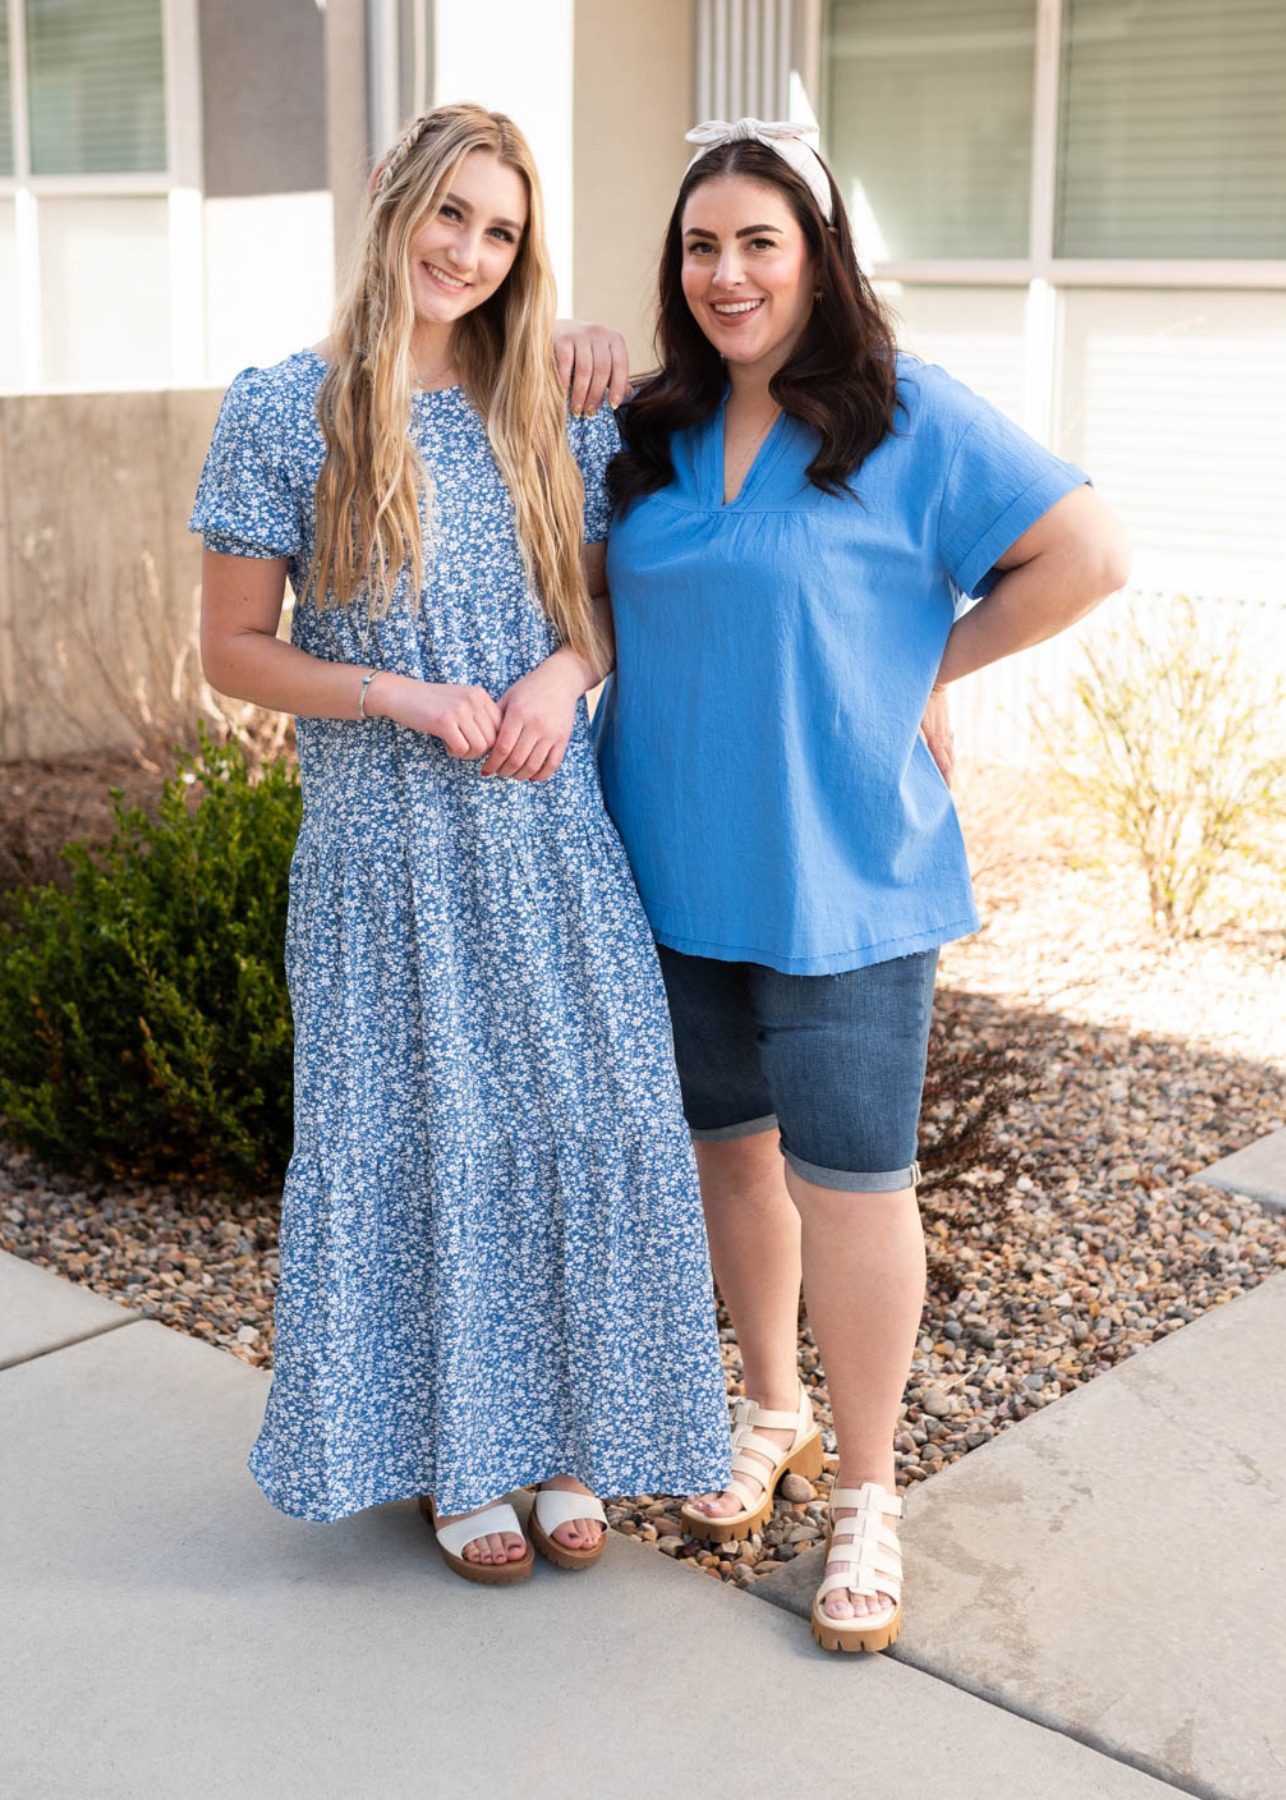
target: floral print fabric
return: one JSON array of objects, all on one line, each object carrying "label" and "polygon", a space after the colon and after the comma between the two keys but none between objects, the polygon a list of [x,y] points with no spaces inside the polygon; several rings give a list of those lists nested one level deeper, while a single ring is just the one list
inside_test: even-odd
[{"label": "floral print fabric", "polygon": [[[452,1515],[559,1472],[574,1474],[600,1494],[717,1490],[729,1477],[727,1416],[702,1215],[656,955],[620,842],[604,811],[582,700],[563,766],[546,785],[481,777],[478,762],[452,759],[438,740],[380,720],[297,720],[305,814],[293,860],[286,962],[296,1026],[295,1145],[284,1189],[275,1376],[250,1468],[272,1503],[298,1517],[329,1521],[376,1503],[429,1492]],[[291,640],[313,655],[502,693],[557,646],[524,573],[508,496],[479,418],[460,388],[416,396],[411,428],[433,478],[433,548],[418,605],[403,590],[382,622],[363,607],[295,606]],[[190,523],[213,551],[289,559],[293,585],[302,590],[314,543],[313,492],[324,448],[314,409],[324,363],[303,351],[270,369],[244,371],[225,398]],[[618,442],[607,412],[568,426],[586,487],[585,540],[606,535],[605,468]]]}]

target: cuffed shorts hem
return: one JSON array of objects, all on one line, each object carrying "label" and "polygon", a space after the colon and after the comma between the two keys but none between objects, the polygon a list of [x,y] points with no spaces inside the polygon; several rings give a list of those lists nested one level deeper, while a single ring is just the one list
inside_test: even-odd
[{"label": "cuffed shorts hem", "polygon": [[790,1166],[803,1178],[818,1186],[844,1191],[893,1192],[917,1186],[922,1178],[918,1161],[913,1161],[906,1167],[892,1172],[860,1173],[827,1169],[805,1161],[782,1145],[782,1154]]},{"label": "cuffed shorts hem", "polygon": [[689,1125],[690,1136],[694,1141],[713,1142],[731,1140],[764,1132],[777,1128],[778,1122],[776,1115],[771,1113],[754,1119],[715,1128],[696,1128]]}]

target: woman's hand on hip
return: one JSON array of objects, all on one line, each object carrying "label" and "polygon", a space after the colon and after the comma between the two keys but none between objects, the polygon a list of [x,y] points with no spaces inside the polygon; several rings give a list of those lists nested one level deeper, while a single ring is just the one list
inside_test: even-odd
[{"label": "woman's hand on hip", "polygon": [[502,721],[501,708],[484,689],[473,686],[429,683],[383,671],[372,680],[365,709],[370,717],[384,716],[405,727],[440,739],[450,754],[461,759],[484,757],[494,744]]},{"label": "woman's hand on hip", "polygon": [[548,781],[560,766],[575,723],[577,701],[584,690],[584,681],[575,660],[558,651],[508,689],[499,702],[502,720],[494,745],[481,771],[485,775],[500,775],[522,780]]},{"label": "woman's hand on hip", "polygon": [[921,722],[920,729],[935,763],[949,788],[951,784],[954,767],[954,741],[950,722],[948,698],[945,686],[934,685]]}]

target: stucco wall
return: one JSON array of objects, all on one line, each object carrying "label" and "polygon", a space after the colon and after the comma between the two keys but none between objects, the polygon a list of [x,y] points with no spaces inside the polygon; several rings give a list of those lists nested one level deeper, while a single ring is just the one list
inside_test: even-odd
[{"label": "stucco wall", "polygon": [[325,12],[312,0],[201,0],[199,17],[204,193],[209,198],[322,190],[328,181],[325,99]]},{"label": "stucco wall", "polygon": [[650,367],[656,270],[664,228],[690,152],[683,135],[694,122],[693,0],[651,0],[647,6],[621,6],[618,0],[577,0],[575,15],[573,150],[574,186],[574,303],[577,316],[612,324],[626,333],[634,372]]},{"label": "stucco wall", "polygon": [[0,757],[47,756],[130,744],[135,733],[112,688],[125,692],[170,658],[160,647],[169,635],[178,647],[192,638],[200,570],[200,544],[184,528],[221,396],[217,389],[142,393],[0,397]]}]

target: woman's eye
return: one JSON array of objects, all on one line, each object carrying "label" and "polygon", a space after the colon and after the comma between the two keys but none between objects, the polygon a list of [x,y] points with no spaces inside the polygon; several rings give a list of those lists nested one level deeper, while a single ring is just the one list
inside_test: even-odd
[{"label": "woman's eye", "polygon": [[493,228],[492,235],[501,241],[507,243],[512,243],[515,241],[512,233],[502,227]]},{"label": "woman's eye", "polygon": [[439,210],[439,216],[443,218],[454,220],[459,219],[460,215],[456,208],[448,204],[443,204]]},{"label": "woman's eye", "polygon": [[775,247],[775,239],[761,237],[751,241],[753,248],[771,249]]}]

